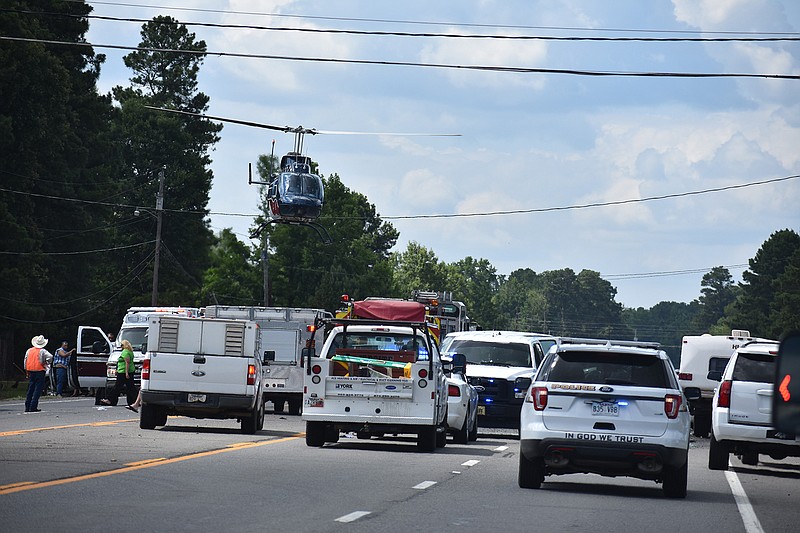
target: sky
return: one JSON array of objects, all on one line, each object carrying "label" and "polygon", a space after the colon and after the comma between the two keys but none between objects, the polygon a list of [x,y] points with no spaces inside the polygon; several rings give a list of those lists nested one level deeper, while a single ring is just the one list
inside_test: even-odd
[{"label": "sky", "polygon": [[[525,267],[537,272],[567,268],[596,270],[617,289],[616,301],[628,308],[651,307],[661,301],[689,302],[700,297],[702,275],[716,266],[726,266],[737,282],[764,241],[780,229],[800,229],[800,80],[755,77],[593,76],[552,71],[800,75],[800,41],[687,41],[576,40],[580,37],[669,38],[800,37],[800,2],[769,0],[461,0],[386,2],[305,0],[112,0],[92,3],[95,16],[141,19],[167,14],[186,24],[209,48],[199,74],[199,89],[211,98],[208,114],[271,124],[357,132],[459,133],[462,137],[307,135],[304,147],[325,176],[336,173],[349,189],[362,193],[401,234],[394,252],[414,241],[433,251],[440,261],[450,263],[469,257],[488,260],[502,276]],[[276,156],[292,149],[292,135],[227,123],[212,154],[214,179],[209,202],[212,229],[232,228],[243,241],[257,209],[258,189],[247,182],[247,167],[275,145]],[[141,22],[91,19],[87,41],[107,56],[98,85],[101,93],[128,83],[131,73],[121,59],[127,52],[98,45],[138,46]],[[529,72],[425,67],[417,64],[522,68]],[[254,27],[368,31],[373,35],[261,29]],[[289,59],[217,56],[213,52],[293,58]],[[376,64],[305,61],[296,58],[368,61]],[[335,216],[334,207],[326,205],[322,215]],[[192,23],[225,24],[229,27],[203,27]],[[374,32],[412,33],[416,35],[378,35]],[[563,39],[524,39],[520,36]]]}]

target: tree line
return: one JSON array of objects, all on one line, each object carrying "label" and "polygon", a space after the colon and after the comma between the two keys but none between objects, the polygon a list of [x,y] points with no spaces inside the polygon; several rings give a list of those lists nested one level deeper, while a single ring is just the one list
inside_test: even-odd
[{"label": "tree line", "polygon": [[[253,242],[241,242],[231,230],[210,231],[207,206],[212,179],[209,154],[223,127],[206,119],[155,112],[146,106],[202,113],[208,109],[210,98],[199,90],[197,78],[207,44],[172,17],[157,17],[142,26],[140,47],[123,58],[132,75],[127,86],[115,86],[109,94],[99,94],[97,83],[105,57],[89,47],[17,41],[0,41],[0,224],[0,303],[0,374],[15,376],[30,337],[41,333],[53,340],[74,339],[78,324],[93,324],[115,332],[127,307],[152,304],[157,214],[162,216],[157,295],[158,305],[267,305],[337,309],[341,295],[409,297],[413,290],[447,290],[466,303],[470,317],[486,329],[513,329],[573,336],[651,340],[662,342],[674,357],[683,334],[749,329],[755,335],[776,338],[789,329],[800,329],[800,237],[792,228],[777,231],[758,249],[738,285],[725,267],[716,267],[703,277],[698,298],[690,303],[662,302],[649,309],[626,309],[616,299],[616,289],[596,271],[563,269],[538,273],[527,267],[501,276],[487,259],[467,257],[451,264],[439,260],[435,251],[413,241],[402,251],[393,251],[400,233],[380,215],[365,195],[350,189],[336,172],[324,177],[326,203],[321,220],[335,242],[325,246],[312,231],[292,226],[265,225],[265,214],[254,219],[252,229],[264,228]],[[0,35],[84,43],[91,6],[81,2],[12,0],[0,14]],[[167,174],[164,210],[154,209],[161,173]],[[269,156],[260,156],[257,169],[266,177],[271,162]],[[265,193],[261,191],[261,211],[266,214]]]}]

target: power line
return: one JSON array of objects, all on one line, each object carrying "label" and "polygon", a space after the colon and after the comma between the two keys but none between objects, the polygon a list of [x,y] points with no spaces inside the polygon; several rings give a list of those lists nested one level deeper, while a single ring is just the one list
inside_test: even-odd
[{"label": "power line", "polygon": [[453,64],[401,61],[330,58],[260,54],[144,47],[54,40],[5,36],[0,36],[0,40],[19,42],[125,50],[144,52],[167,53],[208,56],[227,57],[335,64],[349,64],[377,66],[396,66],[445,69],[468,71],[499,72],[525,74],[555,74],[597,77],[627,77],[701,79],[718,78],[757,78],[795,80],[800,79],[800,75],[756,73],[730,73],[626,71],[615,71],[545,68],[474,65],[457,65]]},{"label": "power line", "polygon": [[[479,28],[535,30],[605,32],[632,33],[694,34],[706,34],[765,35],[797,35],[793,32],[763,32],[741,31],[714,31],[647,29],[615,28],[595,28],[560,26],[523,25],[515,24],[466,23],[442,21],[427,21],[395,19],[343,17],[304,15],[248,11],[179,7],[103,1],[90,1],[89,4],[162,10],[250,16],[260,16],[278,18],[333,21],[342,22],[393,24],[430,26],[466,27]],[[65,0],[71,2],[83,2],[83,0]]]},{"label": "power line", "polygon": [[60,256],[75,255],[90,254],[113,251],[132,248],[154,243],[154,240],[152,240],[134,244],[102,249],[80,251],[62,252],[50,252],[36,251],[26,252],[4,251],[0,251],[0,254],[5,255],[12,255],[25,256],[30,255],[53,256]]},{"label": "power line", "polygon": [[[159,24],[167,25],[224,29],[233,29],[320,34],[371,36],[379,36],[433,38],[491,40],[534,41],[560,41],[627,42],[759,42],[800,41],[800,37],[795,34],[784,34],[766,37],[743,36],[733,37],[653,37],[565,36],[490,34],[469,34],[393,31],[364,30],[296,27],[283,27],[242,24],[183,21],[174,20],[172,21],[158,21]],[[28,14],[99,20],[117,22],[127,22],[141,24],[157,22],[152,19],[107,16],[103,15],[80,15],[64,13],[6,9],[2,11]]]},{"label": "power line", "polygon": [[[664,277],[688,274],[707,273],[714,267],[708,267],[706,268],[701,268],[682,270],[664,271],[660,271],[644,273],[608,274],[609,275],[600,274],[600,277],[608,281],[615,280],[640,279],[643,278]],[[732,269],[739,269],[746,268],[750,265],[747,263],[740,264],[723,266],[723,268]]]}]

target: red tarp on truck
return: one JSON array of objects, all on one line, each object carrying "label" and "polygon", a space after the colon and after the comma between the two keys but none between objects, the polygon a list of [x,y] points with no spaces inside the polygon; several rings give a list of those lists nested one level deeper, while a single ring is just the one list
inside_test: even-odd
[{"label": "red tarp on truck", "polygon": [[419,302],[395,300],[365,300],[353,302],[353,316],[358,318],[415,322],[425,322],[425,305]]}]

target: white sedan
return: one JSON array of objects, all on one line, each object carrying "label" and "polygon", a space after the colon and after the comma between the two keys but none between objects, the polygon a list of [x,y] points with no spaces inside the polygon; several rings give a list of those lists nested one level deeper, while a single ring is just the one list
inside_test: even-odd
[{"label": "white sedan", "polygon": [[[443,362],[452,361],[454,370],[447,376],[448,396],[447,423],[447,432],[452,435],[454,443],[463,444],[477,440],[478,430],[477,412],[478,396],[478,390],[473,386],[469,384],[465,376],[466,364],[465,358],[448,354],[442,354]],[[463,358],[463,363],[459,360]]]}]

